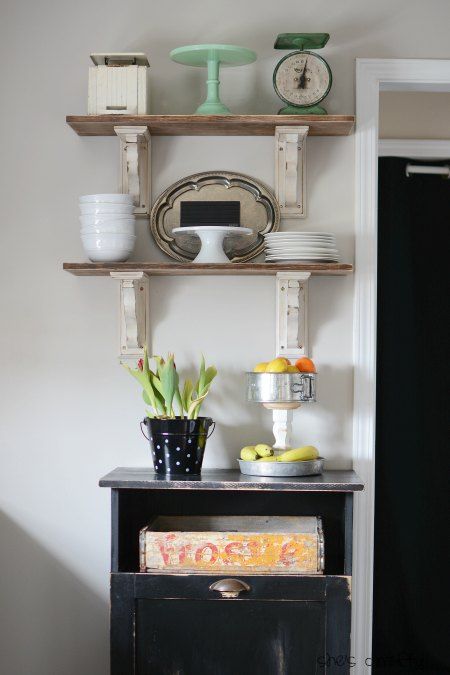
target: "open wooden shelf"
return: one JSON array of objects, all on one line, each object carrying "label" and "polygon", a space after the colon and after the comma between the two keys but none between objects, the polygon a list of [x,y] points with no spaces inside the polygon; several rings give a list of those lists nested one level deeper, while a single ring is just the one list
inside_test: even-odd
[{"label": "open wooden shelf", "polygon": [[120,115],[71,115],[66,117],[66,121],[79,136],[115,136],[114,126],[147,126],[151,135],[176,136],[219,136],[223,135],[250,136],[274,136],[276,126],[309,126],[309,136],[346,136],[352,132],[355,119],[353,115],[225,115],[210,115],[206,116],[194,115],[142,115],[138,116]]},{"label": "open wooden shelf", "polygon": [[274,275],[278,272],[293,271],[302,271],[309,272],[313,275],[324,275],[341,276],[353,273],[353,265],[346,263],[291,263],[287,264],[265,263],[233,263],[215,264],[131,262],[121,263],[63,263],[63,269],[77,276],[109,276],[111,272],[125,272],[142,271],[152,276],[177,275]]}]

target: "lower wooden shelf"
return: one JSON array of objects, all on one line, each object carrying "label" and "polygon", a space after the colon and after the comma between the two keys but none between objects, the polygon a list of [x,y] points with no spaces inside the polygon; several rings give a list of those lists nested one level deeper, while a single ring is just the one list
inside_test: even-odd
[{"label": "lower wooden shelf", "polygon": [[322,275],[339,276],[351,274],[354,267],[348,263],[291,263],[287,264],[269,263],[225,263],[221,264],[189,263],[130,262],[118,263],[73,263],[67,262],[62,264],[64,270],[78,276],[109,276],[111,272],[129,272],[142,271],[150,276],[179,275],[275,275],[279,272],[309,272],[313,275]]}]

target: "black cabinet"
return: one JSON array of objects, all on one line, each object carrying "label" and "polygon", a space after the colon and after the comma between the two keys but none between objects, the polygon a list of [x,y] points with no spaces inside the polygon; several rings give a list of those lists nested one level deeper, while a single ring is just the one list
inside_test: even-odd
[{"label": "black cabinet", "polygon": [[[350,646],[351,549],[353,492],[363,488],[354,472],[330,471],[319,477],[280,479],[246,477],[235,471],[204,471],[201,478],[167,480],[143,469],[117,469],[100,481],[101,486],[112,487],[111,658],[111,675],[237,675],[254,672],[270,675],[306,675],[318,673],[349,673]],[[206,515],[320,515],[323,521],[325,540],[325,574],[316,576],[246,575],[238,576],[247,587],[234,598],[224,597],[210,586],[227,575],[187,574],[139,574],[138,532],[155,515]]]}]

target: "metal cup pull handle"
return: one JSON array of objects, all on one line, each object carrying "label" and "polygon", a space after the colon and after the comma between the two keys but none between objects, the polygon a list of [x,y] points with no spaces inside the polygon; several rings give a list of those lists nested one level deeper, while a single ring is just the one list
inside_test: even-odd
[{"label": "metal cup pull handle", "polygon": [[293,383],[291,386],[291,391],[295,394],[300,393],[302,394],[304,390],[304,384],[302,383]]},{"label": "metal cup pull handle", "polygon": [[227,598],[237,598],[241,592],[247,592],[251,590],[248,584],[241,580],[232,578],[224,579],[215,582],[208,588],[212,591],[216,591],[220,593],[222,597]]}]

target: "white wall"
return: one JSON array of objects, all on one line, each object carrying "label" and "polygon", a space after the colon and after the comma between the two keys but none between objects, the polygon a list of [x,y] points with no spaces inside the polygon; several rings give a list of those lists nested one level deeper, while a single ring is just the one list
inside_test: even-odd
[{"label": "white wall", "polygon": [[[280,105],[272,90],[271,72],[280,55],[271,48],[277,32],[328,30],[333,37],[324,52],[334,70],[334,85],[326,104],[329,112],[352,113],[355,56],[448,57],[447,30],[450,8],[445,0],[389,2],[385,0],[305,3],[225,0],[221,2],[89,1],[18,0],[2,4],[0,30],[1,105],[0,250],[1,297],[0,558],[0,671],[6,675],[100,675],[107,672],[109,493],[97,487],[98,478],[116,465],[148,465],[148,452],[137,426],[143,410],[138,389],[117,364],[117,287],[108,279],[76,278],[60,271],[63,260],[83,260],[77,221],[77,195],[117,189],[117,143],[111,138],[80,139],[64,123],[65,114],[86,112],[88,54],[92,51],[143,50],[151,56],[152,112],[191,112],[202,96],[203,73],[171,63],[167,54],[174,46],[204,41],[234,42],[256,49],[260,58],[253,66],[223,72],[223,100],[236,112],[275,112]],[[180,365],[197,358],[201,349],[221,372],[206,408],[218,421],[218,430],[208,444],[206,466],[231,466],[241,444],[270,438],[270,414],[244,402],[243,372],[274,351],[274,279],[226,278],[160,278],[151,281],[152,340],[155,351],[175,350]],[[319,403],[296,414],[295,435],[299,440],[317,444],[332,466],[351,465],[352,364],[352,278],[312,280],[310,306],[312,355],[320,368]],[[336,231],[346,261],[353,258],[353,138],[308,140],[308,218],[297,227]],[[155,138],[153,149],[153,188],[155,197],[172,181],[190,172],[215,168],[243,171],[273,185],[272,139]],[[159,258],[142,220],[135,259]]]},{"label": "white wall", "polygon": [[450,94],[442,92],[401,92],[385,91],[380,93],[380,121],[379,137],[385,139],[438,139],[443,140],[450,139]]}]

